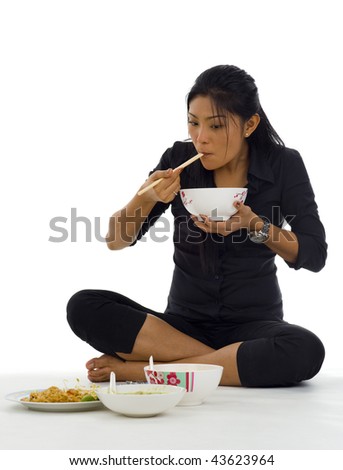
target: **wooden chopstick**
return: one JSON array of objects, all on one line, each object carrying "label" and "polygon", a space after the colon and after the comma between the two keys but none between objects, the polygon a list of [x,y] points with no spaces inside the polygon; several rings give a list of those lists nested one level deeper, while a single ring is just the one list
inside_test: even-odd
[{"label": "wooden chopstick", "polygon": [[[203,154],[201,153],[199,153],[183,163],[173,170],[183,169],[194,162],[203,156]],[[161,182],[164,178],[160,178],[141,190],[137,193],[139,196],[143,194]]]}]

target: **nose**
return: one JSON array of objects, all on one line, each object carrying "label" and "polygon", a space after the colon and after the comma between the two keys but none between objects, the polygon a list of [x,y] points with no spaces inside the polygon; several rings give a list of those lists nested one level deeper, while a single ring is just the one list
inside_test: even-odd
[{"label": "nose", "polygon": [[204,126],[200,126],[197,128],[196,141],[199,143],[203,144],[208,142],[208,133]]}]

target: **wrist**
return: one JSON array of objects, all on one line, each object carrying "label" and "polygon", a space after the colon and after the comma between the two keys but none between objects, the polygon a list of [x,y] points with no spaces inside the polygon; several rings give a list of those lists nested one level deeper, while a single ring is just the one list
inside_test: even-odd
[{"label": "wrist", "polygon": [[268,241],[270,234],[270,230],[271,224],[269,220],[265,217],[262,216],[255,219],[254,230],[250,231],[249,233],[249,237],[252,242],[257,243],[264,243]]},{"label": "wrist", "polygon": [[257,232],[261,230],[262,230],[264,223],[264,219],[263,219],[255,214],[254,215],[250,221],[248,229],[249,232]]}]

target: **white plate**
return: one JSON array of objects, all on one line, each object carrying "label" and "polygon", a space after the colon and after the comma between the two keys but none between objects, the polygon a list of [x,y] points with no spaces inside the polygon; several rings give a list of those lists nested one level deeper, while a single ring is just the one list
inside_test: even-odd
[{"label": "white plate", "polygon": [[41,391],[44,389],[40,390],[35,389],[33,390],[28,390],[17,392],[12,393],[5,396],[6,399],[20,404],[30,409],[42,411],[84,411],[91,410],[103,407],[101,401],[77,402],[55,403],[34,402],[30,402],[22,401],[22,398],[29,397],[30,393],[36,391]]}]

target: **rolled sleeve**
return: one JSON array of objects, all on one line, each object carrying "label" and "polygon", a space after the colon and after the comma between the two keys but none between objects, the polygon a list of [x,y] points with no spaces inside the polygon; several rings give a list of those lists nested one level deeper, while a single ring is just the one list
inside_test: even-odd
[{"label": "rolled sleeve", "polygon": [[297,151],[293,151],[288,155],[289,160],[284,172],[284,181],[282,197],[282,206],[285,219],[297,237],[299,245],[299,250],[297,259],[295,263],[286,262],[290,267],[296,269],[304,268],[313,272],[318,272],[324,267],[327,256],[327,246],[324,226],[320,220],[313,190],[310,182],[309,177],[301,157]]}]

